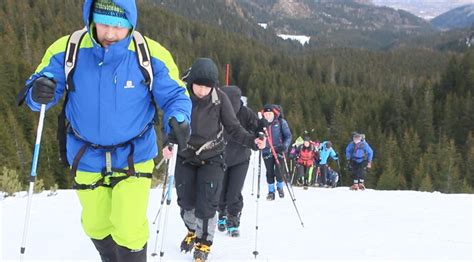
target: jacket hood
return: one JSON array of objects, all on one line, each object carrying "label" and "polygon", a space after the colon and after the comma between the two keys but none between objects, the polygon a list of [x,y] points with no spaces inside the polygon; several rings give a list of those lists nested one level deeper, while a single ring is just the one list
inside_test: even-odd
[{"label": "jacket hood", "polygon": [[214,61],[208,58],[197,58],[193,64],[189,73],[189,75],[186,80],[188,88],[192,86],[193,82],[201,85],[205,85],[210,87],[214,87],[218,86],[219,81],[218,80],[218,69]]},{"label": "jacket hood", "polygon": [[222,91],[227,95],[230,100],[234,110],[236,114],[239,112],[242,104],[241,99],[241,91],[239,87],[235,86],[226,86],[219,89]]},{"label": "jacket hood", "polygon": [[[133,28],[136,28],[137,22],[137,9],[136,5],[135,0],[112,0],[115,4],[119,6],[125,10],[126,16],[129,22],[132,24]],[[89,28],[91,23],[92,11],[94,0],[85,0],[83,8],[83,21],[85,25]]]}]

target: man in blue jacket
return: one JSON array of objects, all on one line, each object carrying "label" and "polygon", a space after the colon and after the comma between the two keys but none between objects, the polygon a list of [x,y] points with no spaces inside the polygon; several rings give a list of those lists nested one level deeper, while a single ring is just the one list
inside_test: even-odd
[{"label": "man in blue jacket", "polygon": [[24,100],[33,111],[38,111],[43,103],[48,109],[57,103],[65,92],[66,84],[74,83],[74,91],[69,87],[68,100],[65,106],[65,115],[70,124],[67,135],[67,159],[70,164],[75,186],[82,208],[81,222],[85,233],[91,238],[103,261],[125,261],[129,262],[146,261],[146,245],[148,238],[147,206],[152,173],[154,166],[153,160],[158,154],[156,133],[153,124],[155,109],[152,100],[164,111],[164,132],[179,141],[186,141],[189,137],[189,125],[191,110],[191,101],[183,83],[179,80],[179,72],[169,52],[157,42],[146,38],[153,72],[153,82],[146,84],[132,40],[137,21],[137,8],[134,0],[85,0],[83,10],[83,19],[88,31],[80,42],[72,82],[65,78],[65,56],[69,36],[62,37],[49,47],[36,71],[28,80],[18,99],[19,104]]},{"label": "man in blue jacket", "polygon": [[[270,104],[264,106],[263,113],[263,117],[271,124],[267,127],[268,133],[267,144],[262,153],[266,169],[266,175],[268,186],[268,191],[267,200],[275,200],[275,177],[277,181],[277,190],[280,198],[284,198],[283,183],[283,174],[280,173],[270,147],[269,139],[270,140],[277,154],[280,164],[284,165],[284,155],[287,151],[292,141],[292,135],[286,120],[281,117],[281,110],[279,106]],[[283,171],[286,167],[281,166]]]},{"label": "man in blue jacket", "polygon": [[358,133],[353,133],[353,141],[348,144],[346,148],[346,158],[351,168],[353,176],[353,185],[351,186],[351,190],[365,190],[364,180],[366,171],[367,168],[371,168],[373,157],[373,151],[369,144],[363,139],[363,135]]}]

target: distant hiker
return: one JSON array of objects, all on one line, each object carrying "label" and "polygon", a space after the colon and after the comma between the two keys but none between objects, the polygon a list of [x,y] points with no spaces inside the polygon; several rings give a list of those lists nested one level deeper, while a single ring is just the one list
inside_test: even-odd
[{"label": "distant hiker", "polygon": [[[255,150],[265,148],[266,139],[260,139],[245,130],[240,124],[233,109],[232,104],[227,95],[218,88],[218,68],[210,58],[197,58],[193,64],[186,80],[192,103],[191,136],[186,148],[179,151],[176,167],[175,178],[175,184],[178,197],[178,204],[181,209],[181,215],[188,232],[181,244],[181,250],[186,253],[194,250],[193,259],[206,260],[212,246],[217,222],[216,210],[218,210],[220,197],[223,186],[223,182],[225,167],[224,155],[225,145],[224,133],[231,137],[233,141]],[[172,155],[167,146],[163,151],[164,155],[168,158]]]},{"label": "distant hiker", "polygon": [[304,189],[308,188],[310,176],[313,171],[314,167],[319,160],[319,154],[316,147],[314,145],[309,136],[305,136],[303,144],[299,145],[292,153],[292,158],[296,160],[296,169],[295,171],[297,175],[297,180],[302,180]]},{"label": "distant hiker", "polygon": [[320,159],[319,163],[319,167],[321,175],[319,186],[329,186],[329,184],[327,181],[328,164],[328,160],[330,157],[334,160],[338,160],[338,157],[336,153],[333,148],[332,142],[330,141],[324,141],[319,147],[319,155]]},{"label": "distant hiker", "polygon": [[[290,145],[292,140],[292,135],[290,129],[286,120],[281,117],[281,109],[279,105],[266,104],[262,110],[263,116],[270,124],[267,129],[269,137],[268,138],[272,143],[275,150],[278,156],[279,162],[283,165],[284,161],[283,157]],[[278,169],[278,168],[270,147],[270,144],[267,140],[267,144],[262,153],[264,159],[266,170],[266,174],[269,192],[267,196],[267,200],[275,200],[275,177],[277,182],[277,190],[280,198],[284,197],[283,185],[284,186],[282,175]],[[282,170],[286,169],[282,165]]]},{"label": "distant hiker", "polygon": [[[158,154],[156,134],[154,126],[155,102],[164,112],[164,131],[180,141],[186,141],[189,137],[189,124],[191,112],[191,101],[179,76],[178,70],[169,52],[157,42],[147,38],[145,47],[149,52],[148,58],[154,75],[146,74],[149,81],[145,81],[137,51],[131,48],[136,40],[137,7],[134,0],[84,0],[83,19],[87,29],[78,44],[71,48],[67,42],[74,40],[65,35],[49,47],[35,73],[28,79],[25,87],[18,96],[18,103],[25,101],[33,111],[39,111],[42,104],[46,104],[48,109],[58,103],[66,90],[65,116],[69,123],[67,131],[67,159],[82,208],[81,222],[86,235],[91,238],[103,261],[138,262],[146,261],[147,254],[146,250],[149,233],[147,218],[148,197],[151,184],[151,174],[154,168],[153,158]],[[73,72],[66,71],[76,62]],[[73,52],[66,56],[67,49]]]},{"label": "distant hiker", "polygon": [[328,167],[326,179],[328,187],[336,187],[339,180],[339,174],[329,166]]},{"label": "distant hiker", "polygon": [[363,139],[363,135],[358,133],[353,133],[352,140],[346,147],[346,158],[349,164],[352,171],[353,177],[353,185],[351,186],[351,190],[365,189],[364,181],[366,170],[366,168],[371,168],[373,157],[373,151],[369,144]]},{"label": "distant hiker", "polygon": [[[222,232],[227,230],[231,236],[236,237],[240,235],[239,229],[241,216],[244,203],[243,200],[242,191],[248,168],[251,154],[251,149],[236,141],[230,136],[228,132],[224,132],[224,137],[227,142],[225,150],[225,160],[226,168],[223,183],[222,193],[220,197],[219,210],[218,229]],[[236,86],[227,86],[220,89],[229,96],[228,97],[232,105],[240,124],[252,135],[256,135],[258,124],[257,114],[243,104],[241,100],[241,90]]]}]

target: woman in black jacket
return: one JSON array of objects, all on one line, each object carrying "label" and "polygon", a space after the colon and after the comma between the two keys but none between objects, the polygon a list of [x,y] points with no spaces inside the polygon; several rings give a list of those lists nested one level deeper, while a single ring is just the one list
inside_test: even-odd
[{"label": "woman in black jacket", "polygon": [[[248,133],[239,123],[228,97],[218,87],[218,69],[214,62],[207,58],[198,58],[192,65],[189,76],[185,79],[192,103],[191,128],[191,136],[186,148],[179,148],[175,173],[175,184],[182,218],[189,232],[181,244],[181,251],[190,252],[194,247],[194,258],[205,262],[210,251],[217,222],[216,212],[218,208],[225,168],[224,155],[225,144],[224,131],[238,143],[255,150],[264,148],[266,141],[258,138],[253,134]],[[171,154],[167,146],[163,151],[165,157],[169,158]]]}]

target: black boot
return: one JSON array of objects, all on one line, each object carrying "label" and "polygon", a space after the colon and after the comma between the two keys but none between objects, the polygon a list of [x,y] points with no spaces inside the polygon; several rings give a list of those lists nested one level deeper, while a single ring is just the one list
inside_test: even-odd
[{"label": "black boot", "polygon": [[187,235],[185,237],[181,243],[181,244],[180,248],[183,253],[191,252],[193,248],[195,243],[196,235],[195,231],[188,231]]},{"label": "black boot", "polygon": [[275,193],[273,192],[269,192],[266,198],[266,199],[270,201],[275,200]]},{"label": "black boot", "polygon": [[278,194],[280,198],[284,198],[284,193],[283,188],[277,188]]},{"label": "black boot", "polygon": [[239,227],[240,225],[240,217],[241,213],[240,212],[236,215],[229,215],[227,219],[227,228],[228,234],[232,237],[239,237],[240,235]]},{"label": "black boot", "polygon": [[132,250],[128,248],[117,245],[117,257],[119,262],[146,262],[147,260],[147,244],[145,244],[145,245],[142,249]]},{"label": "black boot", "polygon": [[102,262],[118,262],[117,257],[117,246],[116,244],[110,235],[101,240],[92,239],[92,241],[99,253],[101,258]]},{"label": "black boot", "polygon": [[227,224],[226,226],[227,222],[227,218],[225,214],[223,213],[219,213],[218,220],[218,229],[220,232],[224,232],[226,230]]}]

